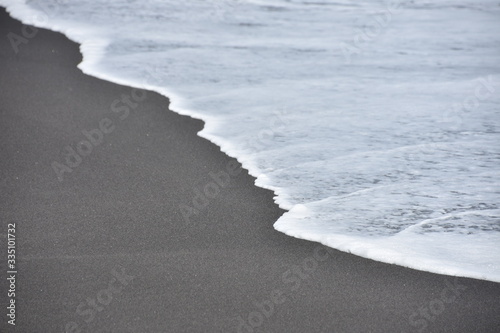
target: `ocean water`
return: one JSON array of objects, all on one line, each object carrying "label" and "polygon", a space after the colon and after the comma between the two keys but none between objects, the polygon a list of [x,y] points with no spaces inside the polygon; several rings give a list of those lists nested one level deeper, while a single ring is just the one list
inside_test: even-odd
[{"label": "ocean water", "polygon": [[424,0],[404,1],[292,0],[0,0],[14,16],[24,22],[62,32],[80,44],[85,59],[79,66],[85,73],[115,82],[157,91],[169,97],[175,112],[203,119],[207,124],[199,135],[219,145],[223,151],[239,160],[257,178],[256,185],[274,190],[276,203],[288,210],[273,226],[287,235],[319,242],[338,249],[375,260],[438,273],[500,281],[500,2],[491,0]]}]

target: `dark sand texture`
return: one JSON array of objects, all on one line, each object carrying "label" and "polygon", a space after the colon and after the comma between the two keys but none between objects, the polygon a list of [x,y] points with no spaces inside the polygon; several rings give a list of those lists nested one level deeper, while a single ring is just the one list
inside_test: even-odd
[{"label": "dark sand texture", "polygon": [[[110,108],[114,101],[131,95],[131,88],[110,83],[84,75],[76,66],[82,60],[77,45],[60,34],[41,30],[15,53],[7,38],[9,31],[21,35],[23,26],[1,10],[0,15],[0,155],[1,291],[1,332],[65,332],[65,327],[74,332],[237,332],[239,316],[255,325],[254,332],[419,332],[500,332],[500,284],[485,281],[436,275],[372,261],[333,250],[325,254],[325,248],[315,243],[291,238],[273,230],[272,223],[284,212],[273,205],[273,193],[253,186],[254,180],[246,171],[231,177],[229,185],[216,187],[209,173],[221,173],[232,161],[213,144],[195,135],[203,126],[202,122],[169,111],[167,98],[151,92],[122,121]],[[65,146],[75,147],[85,137],[81,131],[99,128],[99,123],[108,117],[114,127],[79,165],[60,182],[51,166],[54,161],[64,163]],[[14,331],[6,322],[6,224],[17,223],[18,272],[17,289],[17,324]],[[192,205],[196,189],[204,189],[209,183],[214,197],[186,224],[178,205]],[[259,311],[255,303],[264,302],[265,309]],[[239,331],[251,331],[249,325]]]}]

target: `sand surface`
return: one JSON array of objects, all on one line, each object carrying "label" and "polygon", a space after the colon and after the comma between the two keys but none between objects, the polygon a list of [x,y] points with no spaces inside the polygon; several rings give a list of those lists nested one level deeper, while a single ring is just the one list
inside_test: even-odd
[{"label": "sand surface", "polygon": [[[152,92],[143,92],[83,75],[76,66],[82,60],[77,46],[60,34],[41,29],[28,30],[1,10],[0,16],[0,216],[2,247],[0,292],[2,303],[1,332],[381,332],[500,332],[500,284],[484,281],[438,275],[372,261],[283,235],[273,229],[272,224],[283,212],[273,202],[273,193],[253,186],[254,178],[212,144],[196,135],[203,125],[201,121],[178,115],[168,110],[169,99]],[[16,327],[7,324],[6,236],[8,223],[16,223],[17,274],[16,287]],[[24,32],[29,36],[14,50],[8,37],[10,32],[22,37]]]}]

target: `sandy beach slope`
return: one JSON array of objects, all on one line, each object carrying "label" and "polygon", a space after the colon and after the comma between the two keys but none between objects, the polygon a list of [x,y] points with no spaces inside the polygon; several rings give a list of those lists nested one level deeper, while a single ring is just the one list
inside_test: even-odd
[{"label": "sandy beach slope", "polygon": [[[272,224],[283,212],[273,204],[273,193],[253,186],[254,179],[214,145],[196,136],[203,123],[168,111],[168,99],[155,93],[136,90],[86,76],[75,67],[82,60],[77,45],[58,33],[27,27],[12,19],[2,10],[0,14],[0,233],[2,238],[1,279],[1,332],[382,332],[498,332],[500,328],[500,284],[477,280],[437,275],[371,261],[283,235],[273,229]],[[8,223],[16,223],[16,327],[7,323],[6,236]]]}]

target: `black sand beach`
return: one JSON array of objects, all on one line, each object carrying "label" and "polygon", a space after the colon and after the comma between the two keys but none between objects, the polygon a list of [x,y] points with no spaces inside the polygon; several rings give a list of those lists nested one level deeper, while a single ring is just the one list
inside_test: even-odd
[{"label": "black sand beach", "polygon": [[[283,235],[272,228],[273,223],[283,212],[273,202],[273,192],[254,187],[254,178],[212,144],[196,135],[203,125],[201,121],[178,115],[168,110],[168,99],[152,92],[143,92],[83,75],[76,66],[81,60],[78,46],[60,34],[41,29],[29,30],[0,10],[0,157],[1,284],[1,332],[355,332],[500,332],[500,283],[437,275],[372,261]],[[7,265],[7,224],[16,223],[15,326],[9,324]],[[21,42],[16,53],[9,39],[9,32],[22,36],[30,35]]]}]

